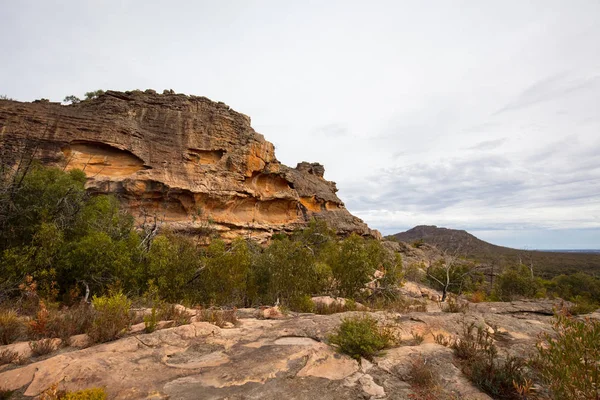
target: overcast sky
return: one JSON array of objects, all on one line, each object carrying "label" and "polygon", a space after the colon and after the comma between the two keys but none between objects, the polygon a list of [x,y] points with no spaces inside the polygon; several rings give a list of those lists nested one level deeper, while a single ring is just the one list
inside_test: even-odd
[{"label": "overcast sky", "polygon": [[322,162],[326,168],[325,178],[338,182],[339,194],[349,210],[385,234],[397,233],[422,223],[468,230],[486,241],[518,248],[600,248],[600,0],[348,1],[250,1],[106,1],[0,0],[0,93],[25,102],[44,97],[54,101],[95,89],[172,89],[221,101],[252,118],[253,127],[276,145],[277,159],[291,166],[302,160]]}]

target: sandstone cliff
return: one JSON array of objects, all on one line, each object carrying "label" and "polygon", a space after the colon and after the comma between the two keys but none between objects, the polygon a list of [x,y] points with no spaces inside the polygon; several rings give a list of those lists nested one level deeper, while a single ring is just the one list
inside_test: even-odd
[{"label": "sandstone cliff", "polygon": [[337,196],[335,183],[323,179],[324,169],[320,164],[301,163],[294,169],[277,162],[273,145],[252,129],[249,117],[231,110],[227,105],[206,98],[166,92],[161,95],[151,90],[127,92],[109,91],[97,98],[68,106],[42,101],[30,103],[0,100],[0,148],[3,158],[15,160],[25,147],[35,148],[35,156],[47,164],[83,169],[87,173],[89,190],[96,193],[115,193],[134,216],[156,215],[174,230],[194,234],[211,227],[227,240],[243,234],[262,241],[275,232],[291,230],[304,225],[314,217],[323,219],[340,233],[356,232],[361,235],[380,236],[359,219],[351,215]]}]

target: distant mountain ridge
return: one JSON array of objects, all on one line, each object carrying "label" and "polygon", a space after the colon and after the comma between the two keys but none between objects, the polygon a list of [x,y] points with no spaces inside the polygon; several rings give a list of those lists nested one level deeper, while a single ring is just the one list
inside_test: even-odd
[{"label": "distant mountain ridge", "polygon": [[388,236],[399,241],[410,243],[421,241],[436,246],[438,249],[483,262],[493,263],[502,266],[514,265],[520,262],[528,264],[533,263],[534,267],[542,277],[550,277],[564,273],[584,272],[596,275],[600,274],[600,253],[586,253],[570,251],[552,251],[520,250],[496,245],[486,242],[463,230],[450,229],[431,225],[419,225],[407,231]]}]

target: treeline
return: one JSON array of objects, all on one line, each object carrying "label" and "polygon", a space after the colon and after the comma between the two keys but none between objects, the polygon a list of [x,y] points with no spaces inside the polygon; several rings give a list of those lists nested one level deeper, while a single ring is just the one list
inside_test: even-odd
[{"label": "treeline", "polygon": [[378,269],[382,272],[371,286],[374,291],[383,291],[394,286],[402,277],[401,257],[384,249],[380,242],[353,235],[341,240],[322,222],[312,221],[310,226],[291,235],[275,235],[269,246],[262,247],[253,242],[238,239],[229,245],[216,238],[207,246],[202,246],[196,239],[164,231],[153,237],[136,228],[134,218],[119,207],[119,202],[112,196],[101,195],[91,196],[84,188],[86,177],[81,170],[65,171],[32,163],[22,163],[17,169],[3,167],[0,172],[0,300],[18,296],[26,279],[36,282],[37,293],[44,298],[68,302],[89,292],[93,295],[102,295],[115,288],[131,296],[140,296],[149,291],[156,291],[164,301],[223,306],[251,306],[278,302],[288,306],[306,300],[307,296],[326,293],[357,299],[365,295],[364,288]]},{"label": "treeline", "polygon": [[[600,278],[581,272],[570,274],[562,274],[549,279],[544,279],[536,275],[532,267],[520,264],[504,268],[500,274],[491,274],[487,267],[459,257],[446,257],[432,264],[429,268],[422,267],[427,272],[423,278],[425,283],[443,292],[453,293],[459,295],[466,295],[468,299],[474,302],[487,301],[511,301],[524,298],[560,298],[572,302],[576,305],[571,311],[575,313],[586,313],[600,308]],[[406,273],[411,274],[410,268]]]}]

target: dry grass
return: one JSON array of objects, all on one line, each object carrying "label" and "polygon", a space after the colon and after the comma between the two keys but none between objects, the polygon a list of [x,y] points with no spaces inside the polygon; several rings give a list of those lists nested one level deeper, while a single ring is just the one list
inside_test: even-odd
[{"label": "dry grass", "polygon": [[435,374],[433,369],[429,361],[421,356],[420,356],[412,360],[409,376],[409,382],[413,385],[419,388],[423,389],[427,389],[433,387],[436,383]]},{"label": "dry grass", "polygon": [[36,341],[28,342],[32,352],[35,356],[41,356],[49,354],[57,350],[57,345],[54,339],[49,339],[47,338]]},{"label": "dry grass", "polygon": [[23,333],[24,329],[24,324],[19,318],[17,314],[14,310],[0,310],[0,344],[5,345],[9,344],[13,342]]},{"label": "dry grass", "polygon": [[6,350],[0,351],[0,365],[3,365],[12,363],[18,360],[20,355],[16,352],[12,351],[8,349],[4,349]]},{"label": "dry grass", "polygon": [[440,302],[439,305],[442,312],[453,313],[466,313],[469,308],[469,303],[460,300],[453,296],[449,296],[445,303]]},{"label": "dry grass", "polygon": [[236,309],[205,309],[198,312],[197,317],[201,321],[208,322],[219,327],[224,327],[226,323],[237,324]]}]

